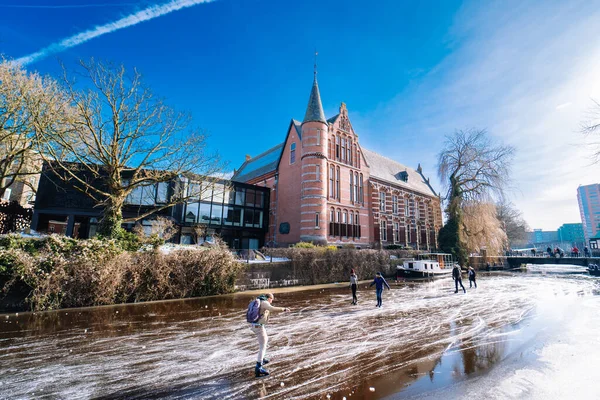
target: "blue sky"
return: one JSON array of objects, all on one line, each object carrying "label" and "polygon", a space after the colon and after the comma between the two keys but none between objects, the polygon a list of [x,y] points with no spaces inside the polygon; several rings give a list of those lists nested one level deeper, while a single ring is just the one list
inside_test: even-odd
[{"label": "blue sky", "polygon": [[[353,124],[363,146],[411,166],[420,164],[441,190],[435,171],[436,158],[446,134],[469,127],[486,128],[496,138],[517,147],[511,198],[533,228],[554,229],[566,222],[580,222],[576,193],[577,185],[599,182],[600,167],[590,163],[589,150],[577,129],[595,97],[600,100],[600,80],[597,76],[600,65],[600,3],[596,1],[506,1],[464,2],[334,1],[218,0],[205,3],[199,0],[0,0],[0,52],[12,58],[26,57],[28,69],[51,74],[58,73],[57,57],[69,66],[80,58],[98,57],[138,68],[156,93],[165,97],[170,105],[192,113],[196,125],[211,133],[210,143],[229,163],[230,170],[239,166],[246,154],[255,155],[283,141],[290,118],[302,119],[310,92],[314,49],[319,50],[319,84],[327,117],[336,114],[340,101],[346,101]],[[90,39],[72,46],[50,46],[77,35]],[[104,26],[107,33],[99,34],[97,26]],[[30,57],[40,51],[45,57]]]}]

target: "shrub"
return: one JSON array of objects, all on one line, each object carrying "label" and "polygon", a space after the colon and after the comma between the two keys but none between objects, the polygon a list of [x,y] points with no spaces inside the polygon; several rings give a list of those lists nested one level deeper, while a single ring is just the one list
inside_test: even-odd
[{"label": "shrub", "polygon": [[297,242],[293,247],[293,248],[297,248],[312,249],[316,247],[313,243],[307,242]]},{"label": "shrub", "polygon": [[[224,245],[218,243],[210,248],[198,248],[167,253],[156,251],[123,251],[122,247],[126,240],[76,240],[54,235],[41,239],[27,239],[3,238],[0,254],[0,276],[5,295],[12,287],[27,287],[26,300],[32,310],[46,310],[67,307],[89,306],[141,301],[170,299],[226,293],[233,291],[236,277],[242,267]],[[31,248],[30,240],[36,240],[35,252],[28,252],[21,248]]]}]

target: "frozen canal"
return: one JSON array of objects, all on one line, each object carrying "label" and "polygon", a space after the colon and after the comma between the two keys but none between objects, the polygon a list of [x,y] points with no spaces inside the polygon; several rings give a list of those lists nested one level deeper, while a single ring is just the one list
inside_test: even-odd
[{"label": "frozen canal", "polygon": [[467,294],[454,294],[452,280],[393,285],[391,291],[384,291],[383,309],[375,309],[375,292],[360,285],[358,306],[350,305],[351,296],[347,288],[276,293],[274,305],[292,307],[292,313],[274,315],[268,328],[271,377],[255,380],[253,370],[257,345],[243,315],[251,295],[244,295],[52,312],[0,315],[0,398],[15,399],[127,398],[278,399],[480,398],[505,399],[600,398],[600,295],[600,280],[580,274],[524,274],[485,276],[480,273],[477,289],[469,290],[466,278]]}]

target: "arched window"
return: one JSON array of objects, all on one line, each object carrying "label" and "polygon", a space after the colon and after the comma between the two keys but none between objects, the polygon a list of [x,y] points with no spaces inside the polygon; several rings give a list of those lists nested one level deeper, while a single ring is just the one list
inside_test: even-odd
[{"label": "arched window", "polygon": [[341,219],[341,210],[339,209],[337,209],[337,217],[336,222],[339,223],[340,223]]},{"label": "arched window", "polygon": [[330,181],[329,190],[329,197],[331,198],[335,198],[335,187],[334,183],[335,175],[335,170],[333,165],[330,165],[329,172],[329,183]]},{"label": "arched window", "polygon": [[339,136],[335,136],[336,146],[336,150],[335,157],[339,162],[340,156],[340,138]]},{"label": "arched window", "polygon": [[320,145],[321,141],[321,130],[319,129],[317,129],[316,138],[316,144],[319,145]]},{"label": "arched window", "polygon": [[341,194],[340,196],[341,191],[340,180],[340,167],[337,167],[336,172],[336,196],[339,201],[341,198]]},{"label": "arched window", "polygon": [[333,155],[332,142],[330,138],[328,141],[328,150],[329,158],[332,159],[333,157]]},{"label": "arched window", "polygon": [[296,163],[295,162],[296,156],[295,151],[296,153],[296,144],[295,142],[291,144],[290,149],[290,164]]},{"label": "arched window", "polygon": [[364,203],[364,195],[363,178],[363,174],[360,174],[360,202],[363,203]]},{"label": "arched window", "polygon": [[346,224],[348,221],[348,214],[347,210],[344,210],[342,217],[342,223]]},{"label": "arched window", "polygon": [[352,162],[352,151],[351,149],[352,147],[350,139],[349,138],[347,142],[346,153],[346,163],[350,164],[351,166]]},{"label": "arched window", "polygon": [[332,208],[330,210],[330,222],[335,222],[335,210],[336,209]]},{"label": "arched window", "polygon": [[353,171],[350,171],[349,174],[349,178],[350,178],[349,182],[350,188],[350,201],[353,202],[354,202],[354,187],[353,189],[354,181],[354,175]]},{"label": "arched window", "polygon": [[358,172],[355,172],[355,177],[354,186],[355,196],[356,202],[360,202],[359,193],[359,176]]},{"label": "arched window", "polygon": [[379,194],[379,210],[385,212],[386,210],[386,193],[383,191],[382,190]]},{"label": "arched window", "polygon": [[380,227],[380,232],[381,240],[383,241],[387,241],[387,223],[385,220],[381,220]]}]

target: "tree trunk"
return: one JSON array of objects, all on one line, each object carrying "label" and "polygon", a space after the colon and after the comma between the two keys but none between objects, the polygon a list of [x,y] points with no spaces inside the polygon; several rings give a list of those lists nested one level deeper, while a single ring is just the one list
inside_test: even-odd
[{"label": "tree trunk", "polygon": [[102,236],[110,238],[116,238],[121,234],[122,214],[122,209],[124,200],[120,198],[109,198],[103,211],[103,215],[99,223],[98,232]]}]

